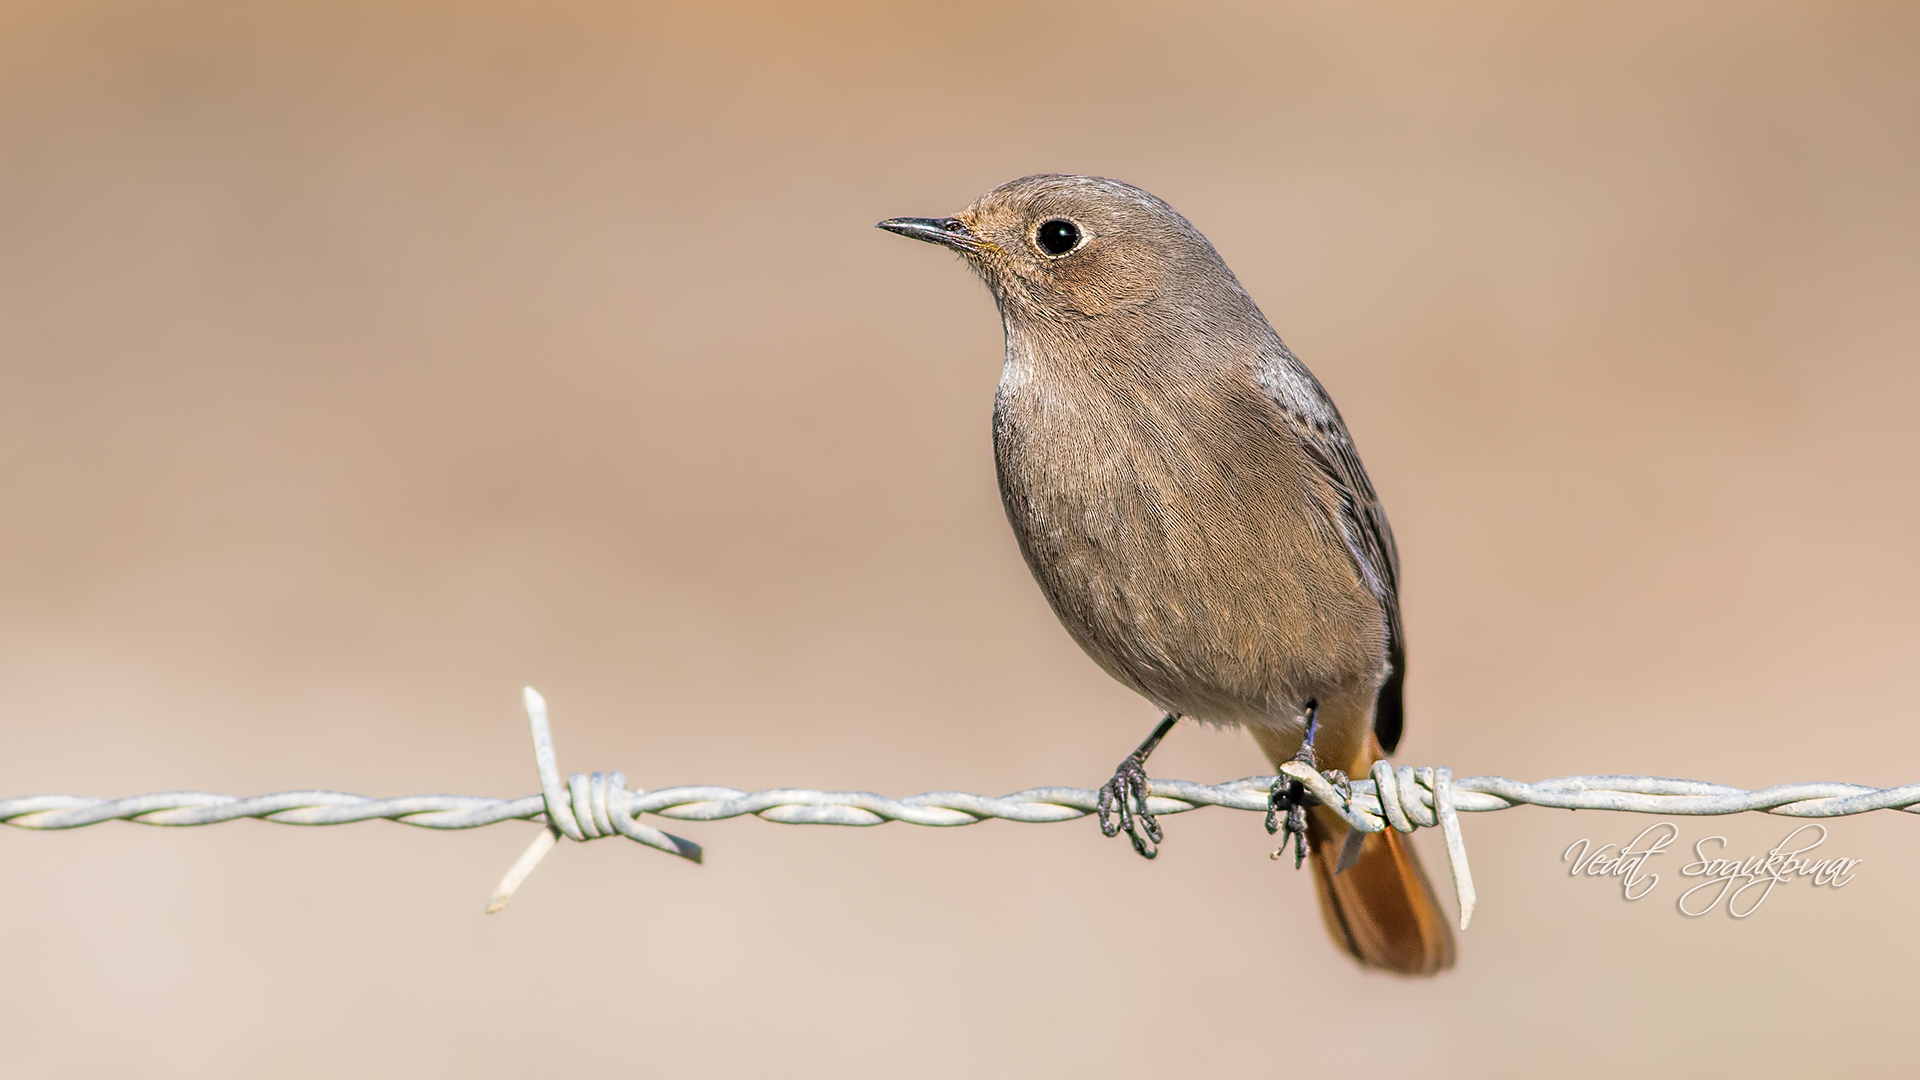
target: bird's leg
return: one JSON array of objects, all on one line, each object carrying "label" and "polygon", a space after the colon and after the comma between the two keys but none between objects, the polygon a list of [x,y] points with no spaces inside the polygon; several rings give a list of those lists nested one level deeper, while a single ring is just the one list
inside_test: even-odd
[{"label": "bird's leg", "polygon": [[[1294,844],[1296,869],[1302,865],[1309,851],[1305,812],[1310,799],[1302,783],[1283,775],[1277,778],[1270,791],[1265,825],[1269,834],[1280,832],[1283,839],[1271,858],[1278,859],[1285,853],[1289,840]],[[1317,701],[1310,700],[1305,707],[1305,731],[1301,745],[1292,760],[1317,770],[1317,762],[1313,746],[1317,725]]]},{"label": "bird's leg", "polygon": [[[1097,814],[1102,834],[1110,838],[1125,831],[1136,853],[1147,859],[1155,858],[1162,833],[1147,803],[1149,781],[1144,769],[1146,760],[1180,719],[1176,713],[1166,713],[1151,734],[1119,764],[1113,776],[1099,791]],[[1118,820],[1117,825],[1111,817],[1116,809]],[[1135,820],[1137,806],[1138,826]]]}]

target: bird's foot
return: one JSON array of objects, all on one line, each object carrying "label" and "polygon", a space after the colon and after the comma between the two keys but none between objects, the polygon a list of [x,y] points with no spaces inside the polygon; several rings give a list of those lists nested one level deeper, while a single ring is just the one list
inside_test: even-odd
[{"label": "bird's foot", "polygon": [[1178,715],[1168,711],[1148,737],[1120,763],[1113,776],[1098,792],[1097,815],[1102,834],[1110,838],[1125,832],[1136,853],[1147,859],[1155,859],[1162,834],[1155,816],[1148,807],[1149,781],[1144,768],[1146,760],[1179,720]]},{"label": "bird's foot", "polygon": [[[1306,835],[1305,808],[1318,802],[1299,782],[1281,775],[1270,790],[1266,826],[1268,833],[1284,832],[1280,845],[1270,856],[1275,860],[1282,858],[1290,840],[1294,843],[1297,870],[1310,850]],[[1351,803],[1351,779],[1342,770],[1327,770],[1322,774],[1339,793],[1343,803]]]},{"label": "bird's foot", "polygon": [[1136,752],[1123,759],[1113,776],[1099,791],[1097,815],[1103,836],[1112,837],[1124,832],[1128,837],[1136,853],[1147,859],[1154,859],[1163,835],[1155,817],[1148,807],[1149,780],[1144,769],[1144,756]]},{"label": "bird's foot", "polygon": [[[1290,842],[1294,845],[1296,870],[1302,865],[1310,850],[1306,827],[1306,808],[1315,801],[1301,782],[1282,775],[1277,777],[1269,793],[1265,826],[1270,835],[1278,832],[1281,836],[1280,846],[1270,855],[1275,861],[1282,858]],[[1305,731],[1301,745],[1292,760],[1317,770],[1317,760],[1313,745],[1317,724],[1317,703],[1309,701],[1305,713]],[[1341,784],[1346,783],[1344,774],[1339,774]],[[1351,789],[1341,787],[1344,796]]]},{"label": "bird's foot", "polygon": [[1265,824],[1268,833],[1281,833],[1281,844],[1270,856],[1276,861],[1283,857],[1290,841],[1294,844],[1296,869],[1302,865],[1309,851],[1309,844],[1306,833],[1305,806],[1309,799],[1302,784],[1283,775],[1278,778],[1270,790]]}]

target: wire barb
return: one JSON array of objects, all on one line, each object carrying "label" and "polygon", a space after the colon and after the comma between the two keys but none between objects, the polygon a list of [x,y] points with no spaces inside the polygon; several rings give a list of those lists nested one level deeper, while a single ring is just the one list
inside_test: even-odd
[{"label": "wire barb", "polygon": [[[648,790],[627,790],[623,773],[574,774],[561,784],[544,699],[530,687],[523,692],[542,792],[515,800],[453,795],[421,795],[376,799],[334,791],[295,791],[244,798],[201,792],[164,792],[112,800],[62,794],[0,798],[0,824],[39,831],[68,830],[116,820],[183,828],[246,819],[316,827],[382,819],[428,829],[469,829],[520,819],[545,825],[495,890],[486,910],[499,912],[562,837],[580,842],[617,835],[697,863],[704,857],[699,845],[642,823],[642,814],[692,821],[711,821],[750,815],[778,823],[871,826],[893,821],[933,827],[960,827],[994,819],[1033,823],[1075,820],[1098,812],[1099,790],[1043,786],[994,798],[949,790],[894,799],[870,792],[773,789],[752,793],[715,785]],[[1754,790],[1682,779],[1621,775],[1575,776],[1529,783],[1489,775],[1455,780],[1447,768],[1394,767],[1384,760],[1342,792],[1330,778],[1302,762],[1286,762],[1279,775],[1254,776],[1213,786],[1178,780],[1149,780],[1142,808],[1159,817],[1214,806],[1265,813],[1272,788],[1282,777],[1298,782],[1312,799],[1339,812],[1357,836],[1390,828],[1403,833],[1439,826],[1445,838],[1463,931],[1472,918],[1476,897],[1457,815],[1529,806],[1702,817],[1755,811],[1800,818],[1826,818],[1886,810],[1920,813],[1920,783],[1885,789],[1831,782],[1799,783]]]},{"label": "wire barb", "polygon": [[704,861],[701,846],[638,822],[631,808],[633,797],[644,793],[627,791],[623,773],[572,774],[563,788],[560,779],[544,697],[530,686],[523,688],[523,699],[534,745],[536,766],[542,785],[541,799],[547,826],[512,866],[489,898],[486,914],[494,914],[508,907],[516,892],[563,836],[578,843],[618,834],[698,863]]}]

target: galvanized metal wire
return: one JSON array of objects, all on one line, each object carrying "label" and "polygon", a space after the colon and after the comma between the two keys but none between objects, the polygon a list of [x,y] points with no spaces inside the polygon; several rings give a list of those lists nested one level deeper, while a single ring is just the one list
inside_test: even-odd
[{"label": "galvanized metal wire", "polygon": [[[114,820],[181,828],[249,818],[310,827],[382,819],[430,829],[470,829],[514,820],[541,821],[546,825],[489,898],[489,913],[503,909],[541,860],[563,837],[580,842],[617,835],[699,863],[701,846],[641,822],[642,814],[697,822],[751,815],[779,823],[872,826],[891,821],[952,828],[993,819],[1034,823],[1074,820],[1097,812],[1098,790],[1043,786],[996,797],[957,792],[931,792],[895,799],[869,792],[780,788],[751,793],[721,786],[686,786],[646,791],[627,790],[623,773],[575,774],[560,780],[544,699],[529,686],[524,693],[542,793],[512,800],[456,795],[420,795],[378,799],[331,791],[295,791],[246,798],[199,792],[164,792],[111,800],[63,794],[0,798],[0,823],[40,831],[75,829]],[[1799,783],[1754,790],[1689,780],[1625,775],[1572,776],[1530,784],[1493,775],[1454,779],[1448,768],[1395,767],[1384,761],[1345,789],[1305,764],[1287,763],[1280,773],[1303,784],[1317,802],[1337,810],[1352,828],[1348,842],[1356,847],[1364,833],[1438,826],[1444,834],[1464,931],[1476,900],[1457,814],[1503,810],[1519,805],[1692,816],[1759,812],[1820,819],[1888,809],[1920,814],[1920,783],[1885,789],[1841,783]],[[1151,780],[1145,807],[1157,816],[1212,806],[1266,812],[1277,776],[1265,775],[1211,785],[1178,780]]]}]

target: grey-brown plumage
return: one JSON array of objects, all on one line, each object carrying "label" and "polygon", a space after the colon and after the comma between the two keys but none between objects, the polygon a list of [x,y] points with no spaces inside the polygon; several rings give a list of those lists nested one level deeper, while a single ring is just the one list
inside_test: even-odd
[{"label": "grey-brown plumage", "polygon": [[[1360,774],[1400,737],[1405,656],[1399,613],[1397,556],[1388,524],[1338,412],[1319,383],[1287,348],[1207,240],[1168,204],[1131,185],[1095,177],[1044,175],[1018,179],[991,191],[952,219],[890,219],[881,227],[953,248],[981,275],[996,299],[1006,331],[1006,359],[994,410],[995,450],[1003,502],[1026,561],[1065,628],[1099,665],[1170,714],[1247,727],[1275,764],[1295,756],[1310,714],[1317,717],[1313,746],[1322,764]],[[1435,971],[1451,962],[1453,944],[1418,866],[1391,831],[1367,842],[1375,854],[1335,877],[1330,859],[1341,830],[1323,813],[1314,816],[1315,864],[1330,930],[1367,964],[1413,973]],[[1405,896],[1368,895],[1342,896],[1365,880],[1388,878],[1404,886]],[[1384,928],[1352,924],[1393,905]],[[1383,859],[1402,868],[1382,878]]]}]

